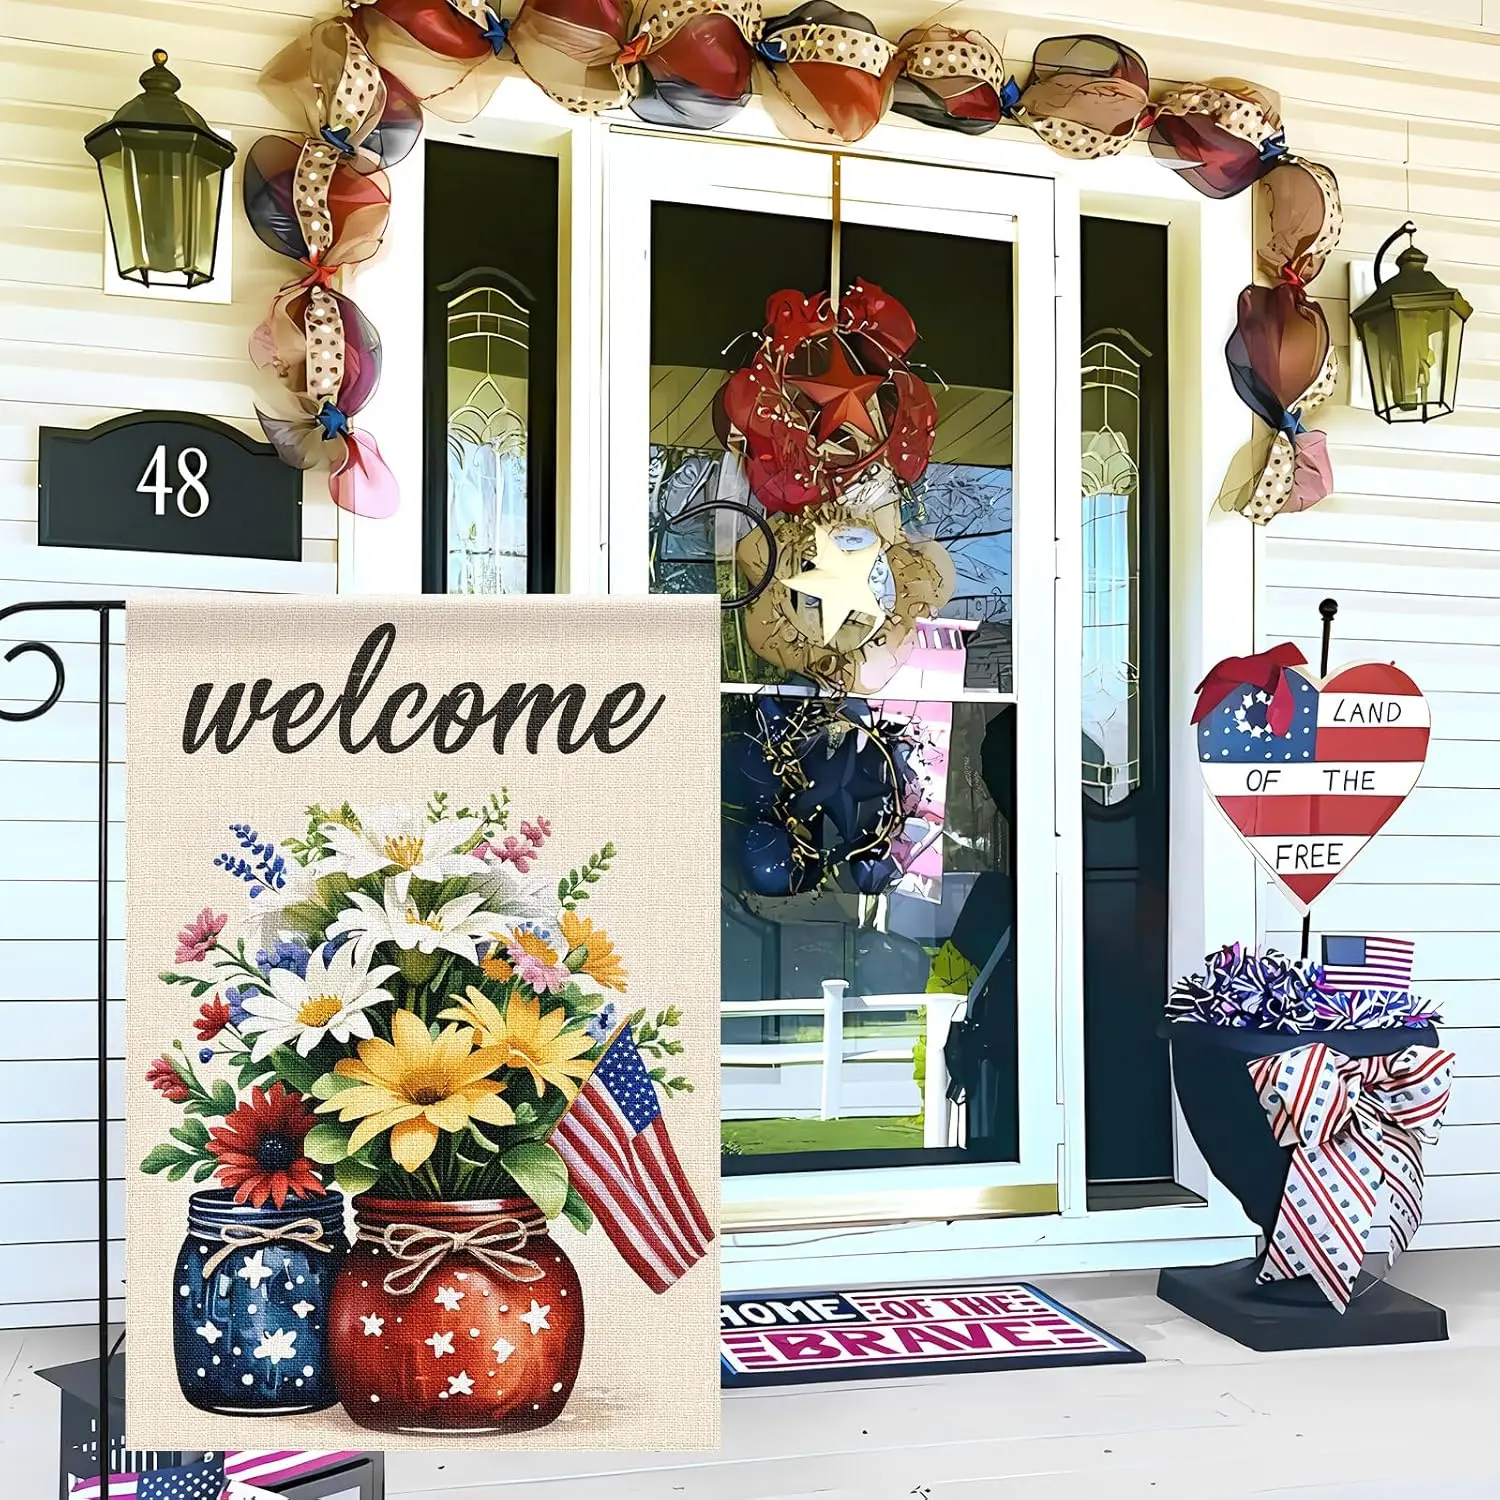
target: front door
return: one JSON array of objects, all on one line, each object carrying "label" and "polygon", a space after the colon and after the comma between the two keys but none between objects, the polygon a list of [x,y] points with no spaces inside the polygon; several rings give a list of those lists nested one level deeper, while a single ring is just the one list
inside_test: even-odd
[{"label": "front door", "polygon": [[[615,130],[608,154],[609,581],[612,592],[717,591],[726,601],[722,657],[722,1136],[726,1228],[1057,1211],[1062,1133],[1058,1058],[1059,970],[1054,633],[1057,446],[1054,209],[1050,182],[769,146],[669,139]],[[916,408],[857,340],[809,335],[788,358],[783,385],[832,461],[876,448],[886,456],[807,508],[785,506],[801,474],[794,461],[755,470],[726,448],[721,387],[755,355],[773,294],[823,299],[836,256],[839,291],[875,286],[909,312],[918,337],[908,364],[936,401],[936,438],[925,474],[897,473],[903,416]],[[934,572],[948,575],[941,602],[928,589]]]}]

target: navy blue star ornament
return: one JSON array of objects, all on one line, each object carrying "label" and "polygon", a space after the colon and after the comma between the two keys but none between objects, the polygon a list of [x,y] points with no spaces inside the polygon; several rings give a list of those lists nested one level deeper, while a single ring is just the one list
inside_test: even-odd
[{"label": "navy blue star ornament", "polygon": [[[799,816],[808,817],[819,811],[826,813],[843,839],[849,840],[858,836],[862,821],[859,815],[861,805],[889,795],[889,776],[877,778],[862,763],[856,732],[850,731],[832,755],[813,758],[810,765],[809,786],[793,800],[793,809]],[[869,753],[879,758],[879,751],[871,747]]]}]

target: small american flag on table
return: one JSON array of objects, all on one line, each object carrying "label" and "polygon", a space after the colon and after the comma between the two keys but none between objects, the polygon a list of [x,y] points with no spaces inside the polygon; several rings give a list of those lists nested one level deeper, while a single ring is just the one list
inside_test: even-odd
[{"label": "small american flag on table", "polygon": [[713,1237],[712,1228],[687,1178],[665,1127],[656,1091],[628,1024],[617,1033],[550,1139],[568,1168],[572,1183],[626,1262],[654,1292],[663,1292],[704,1256]]},{"label": "small american flag on table", "polygon": [[1323,941],[1323,965],[1326,984],[1332,989],[1351,992],[1376,989],[1405,991],[1410,988],[1415,944],[1409,940],[1383,936],[1324,936]]}]

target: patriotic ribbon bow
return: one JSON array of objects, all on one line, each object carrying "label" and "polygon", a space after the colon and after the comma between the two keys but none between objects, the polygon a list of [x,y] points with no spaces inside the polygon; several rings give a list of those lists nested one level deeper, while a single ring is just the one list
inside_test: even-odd
[{"label": "patriotic ribbon bow", "polygon": [[1262,1283],[1310,1275],[1339,1313],[1346,1311],[1361,1266],[1381,1189],[1387,1190],[1393,1263],[1421,1224],[1423,1183],[1422,1144],[1434,1142],[1448,1102],[1454,1053],[1437,1047],[1413,1046],[1395,1056],[1352,1059],[1321,1043],[1251,1061],[1250,1075],[1277,1141],[1293,1149],[1278,1219],[1259,1279]]},{"label": "patriotic ribbon bow", "polygon": [[1293,715],[1292,692],[1284,677],[1286,668],[1306,664],[1306,659],[1295,645],[1289,642],[1250,656],[1226,658],[1213,667],[1195,690],[1199,696],[1190,722],[1196,724],[1213,712],[1232,693],[1242,685],[1252,686],[1272,695],[1266,718],[1273,735],[1285,735]]},{"label": "patriotic ribbon bow", "polygon": [[406,1296],[415,1293],[429,1274],[451,1256],[463,1251],[490,1269],[514,1281],[524,1283],[538,1281],[546,1274],[536,1262],[521,1254],[531,1236],[544,1232],[541,1221],[529,1223],[507,1215],[489,1219],[467,1231],[450,1231],[409,1223],[390,1224],[377,1234],[362,1231],[360,1238],[377,1244],[401,1264],[384,1278],[384,1290],[392,1296]]}]

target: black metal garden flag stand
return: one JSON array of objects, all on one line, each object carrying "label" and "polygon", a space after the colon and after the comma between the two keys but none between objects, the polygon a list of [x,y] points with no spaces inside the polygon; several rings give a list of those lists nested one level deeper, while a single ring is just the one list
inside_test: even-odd
[{"label": "black metal garden flag stand", "polygon": [[[97,626],[95,645],[98,665],[96,900],[97,1131],[96,1150],[98,1285],[97,1308],[97,1359],[40,1373],[63,1392],[59,1494],[66,1497],[69,1479],[99,1478],[99,1500],[109,1500],[111,1475],[176,1468],[204,1454],[128,1451],[125,1441],[123,1360],[119,1358],[125,1334],[110,1345],[109,1161],[109,883],[110,766],[111,630],[113,619],[127,609],[124,600],[69,600],[25,601],[0,608],[0,624],[21,616],[52,613],[93,616]],[[371,1453],[352,1460],[348,1454],[335,1469],[299,1478],[284,1493],[313,1500],[316,1495],[357,1493],[361,1500],[382,1500],[384,1489],[381,1456]],[[4,652],[3,661],[10,664],[25,656],[40,656],[50,665],[55,678],[45,696],[34,705],[17,709],[0,705],[0,723],[23,723],[43,718],[61,699],[66,687],[66,668],[57,648],[41,639],[23,639]]]},{"label": "black metal garden flag stand", "polygon": [[[99,681],[97,744],[97,904],[96,911],[97,1105],[98,1387],[97,1394],[98,1426],[95,1452],[103,1489],[112,1450],[110,1382],[109,1300],[108,1071],[108,959],[109,925],[108,898],[109,760],[111,747],[109,719],[111,619],[125,608],[124,601],[25,601],[0,609],[0,622],[20,615],[43,612],[94,615],[96,619]],[[49,662],[55,675],[51,690],[39,704],[19,710],[0,707],[0,721],[25,722],[44,717],[61,698],[66,686],[66,672],[59,651],[41,640],[26,640],[11,647],[3,657],[7,664],[27,655],[39,655]]]}]

